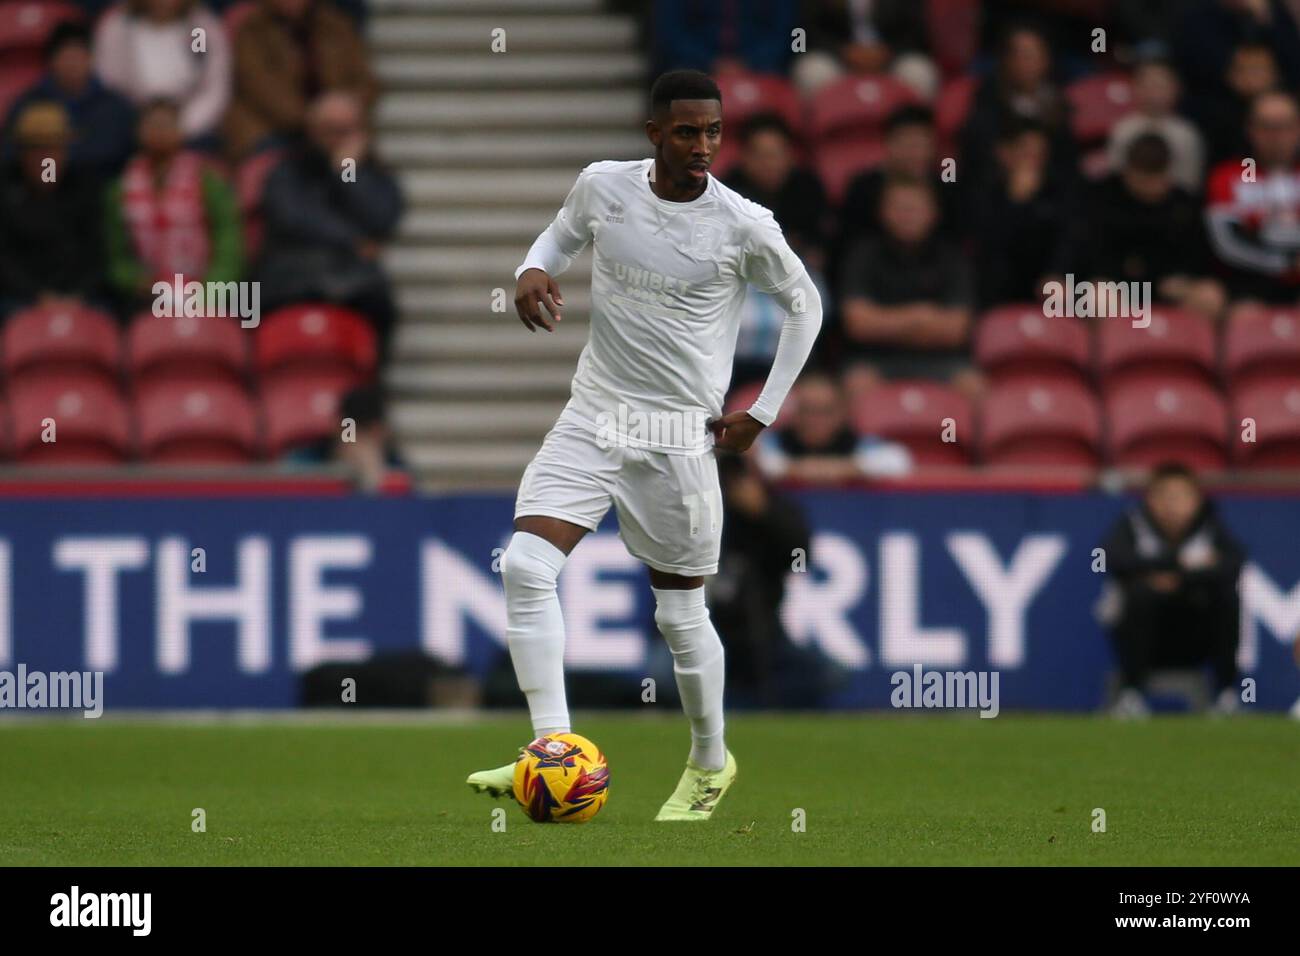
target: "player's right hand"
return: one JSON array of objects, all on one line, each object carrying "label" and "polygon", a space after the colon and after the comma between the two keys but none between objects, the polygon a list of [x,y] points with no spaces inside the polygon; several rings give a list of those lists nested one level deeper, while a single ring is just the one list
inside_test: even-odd
[{"label": "player's right hand", "polygon": [[[518,315],[525,326],[533,333],[538,325],[550,332],[555,329],[547,317],[547,313],[557,322],[561,320],[560,310],[563,306],[562,296],[558,286],[550,276],[541,269],[528,269],[520,275],[517,284],[515,303]],[[545,312],[538,304],[545,307]]]}]

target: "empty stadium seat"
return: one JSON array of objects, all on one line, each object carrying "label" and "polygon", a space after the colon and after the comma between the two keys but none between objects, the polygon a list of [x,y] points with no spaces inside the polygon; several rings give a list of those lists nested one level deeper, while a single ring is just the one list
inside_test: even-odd
[{"label": "empty stadium seat", "polygon": [[1085,384],[1091,362],[1089,333],[1085,321],[1066,316],[1048,318],[1037,303],[997,307],[984,314],[975,326],[974,353],[978,363],[993,380],[1002,382],[1017,378],[1068,378]]},{"label": "empty stadium seat", "polygon": [[70,4],[32,0],[10,0],[0,4],[0,56],[8,66],[17,63],[29,64],[41,62],[44,46],[55,28],[62,22],[81,19],[81,10]]},{"label": "empty stadium seat", "polygon": [[230,382],[213,381],[189,383],[171,380],[149,383],[137,391],[134,406],[141,454],[148,462],[163,464],[236,464],[255,460],[258,448],[258,419],[256,407],[243,388]]},{"label": "empty stadium seat", "polygon": [[[131,448],[128,409],[119,391],[99,376],[53,372],[39,376],[31,376],[11,384],[8,394],[13,431],[13,442],[16,456],[20,461],[37,464],[86,465],[118,463],[127,458]],[[47,431],[47,420],[52,420],[52,431]]]},{"label": "empty stadium seat", "polygon": [[1134,467],[1150,467],[1166,460],[1181,461],[1194,468],[1219,469],[1226,465],[1227,411],[1220,394],[1209,385],[1180,378],[1154,379],[1133,381],[1106,392],[1105,401],[1109,457],[1113,464]]},{"label": "empty stadium seat", "polygon": [[1116,122],[1135,108],[1131,78],[1126,74],[1117,71],[1094,75],[1078,80],[1066,87],[1065,94],[1072,108],[1071,124],[1073,134],[1078,141],[1085,144],[1097,143],[1105,139]]},{"label": "empty stadium seat", "polygon": [[964,126],[978,86],[977,77],[962,75],[947,81],[940,90],[934,104],[935,127],[941,156],[947,157],[956,155],[960,132]]},{"label": "empty stadium seat", "polygon": [[264,374],[284,369],[304,369],[325,372],[346,372],[359,382],[374,373],[377,358],[375,333],[367,320],[360,314],[342,307],[328,304],[302,304],[279,309],[264,319],[255,336],[256,367]]},{"label": "empty stadium seat", "polygon": [[891,76],[848,76],[828,84],[813,95],[809,110],[809,131],[818,146],[833,139],[858,136],[864,133],[879,135],[888,117],[900,106],[918,101],[918,97],[911,88]]},{"label": "empty stadium seat", "polygon": [[1129,318],[1098,318],[1098,372],[1110,388],[1138,378],[1166,379],[1174,377],[1210,383],[1216,381],[1217,351],[1215,330],[1211,321],[1200,315],[1180,310],[1154,307],[1147,327],[1135,327]]},{"label": "empty stadium seat", "polygon": [[7,116],[20,95],[33,85],[44,73],[41,63],[6,62],[0,63],[0,116]]},{"label": "empty stadium seat", "polygon": [[836,207],[842,202],[852,180],[858,174],[879,164],[884,158],[884,142],[877,136],[873,135],[861,138],[838,141],[817,147],[814,159],[814,167],[824,187],[828,201]]},{"label": "empty stadium seat", "polygon": [[951,76],[965,71],[978,50],[980,30],[980,0],[921,0],[925,3],[926,26],[930,41],[929,45],[931,54],[945,75]]},{"label": "empty stadium seat", "polygon": [[[928,381],[917,380],[884,383],[865,393],[852,410],[853,424],[859,434],[876,436],[900,442],[909,449],[917,467],[964,465],[969,463],[973,442],[974,418],[969,401],[963,394],[948,386]],[[953,442],[943,441],[949,418],[952,423]]]},{"label": "empty stadium seat", "polygon": [[269,456],[275,457],[295,447],[332,436],[337,437],[341,434],[341,419],[338,413],[339,402],[342,396],[353,384],[353,377],[346,372],[321,373],[286,373],[268,382],[263,387],[262,396],[266,425],[266,445]]},{"label": "empty stadium seat", "polygon": [[119,327],[107,314],[88,307],[76,305],[36,305],[12,314],[6,321],[0,339],[3,344],[3,363],[6,375],[12,379],[56,371],[98,375],[115,385],[120,377],[122,365],[122,341]]},{"label": "empty stadium seat", "polygon": [[1013,381],[992,388],[981,404],[980,448],[982,461],[990,465],[1095,467],[1101,460],[1101,411],[1097,400],[1090,389],[1074,381],[1048,382]]},{"label": "empty stadium seat", "polygon": [[[1278,379],[1265,379],[1249,383],[1234,391],[1232,398],[1233,415],[1231,441],[1236,463],[1247,468],[1300,468],[1300,379],[1293,378],[1289,381]],[[1254,442],[1243,441],[1243,421],[1249,418],[1254,422]]]},{"label": "empty stadium seat", "polygon": [[781,77],[739,69],[720,72],[715,77],[725,103],[725,134],[712,168],[714,176],[725,177],[738,163],[742,146],[741,135],[742,127],[749,118],[760,113],[774,113],[784,121],[792,132],[797,152],[802,160],[805,119],[803,102],[794,87]]},{"label": "empty stadium seat", "polygon": [[1300,380],[1300,309],[1262,306],[1236,309],[1226,327],[1224,349],[1224,362],[1227,377],[1236,390],[1259,381],[1282,379],[1292,382]]},{"label": "empty stadium seat", "polygon": [[138,388],[150,382],[165,380],[198,381],[221,380],[242,384],[248,372],[249,343],[254,330],[241,328],[238,319],[220,316],[206,317],[191,316],[161,317],[145,311],[133,320],[127,332],[127,367]]}]

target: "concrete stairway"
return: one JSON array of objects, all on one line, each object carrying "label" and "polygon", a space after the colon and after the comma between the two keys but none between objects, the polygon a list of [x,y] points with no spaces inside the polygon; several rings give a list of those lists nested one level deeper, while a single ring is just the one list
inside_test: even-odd
[{"label": "concrete stairway", "polygon": [[[607,12],[599,0],[373,0],[369,36],[373,65],[385,89],[376,115],[379,153],[401,176],[410,206],[398,239],[386,255],[402,313],[387,379],[393,396],[392,417],[401,445],[423,488],[512,486],[566,400],[574,364],[588,333],[590,253],[559,280],[567,303],[564,321],[554,334],[529,334],[513,313],[514,269],[535,237],[553,217],[582,166],[599,159],[632,159],[650,154],[642,132],[644,63],[634,19]],[[504,30],[506,52],[492,53],[493,30]],[[494,293],[506,311],[493,312]]]}]

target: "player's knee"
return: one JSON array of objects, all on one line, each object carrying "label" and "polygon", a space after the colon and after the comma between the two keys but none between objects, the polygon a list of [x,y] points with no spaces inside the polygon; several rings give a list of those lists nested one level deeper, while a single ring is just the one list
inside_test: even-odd
[{"label": "player's knee", "polygon": [[507,594],[555,590],[559,573],[566,556],[557,548],[538,536],[516,531],[502,556],[501,573]]}]

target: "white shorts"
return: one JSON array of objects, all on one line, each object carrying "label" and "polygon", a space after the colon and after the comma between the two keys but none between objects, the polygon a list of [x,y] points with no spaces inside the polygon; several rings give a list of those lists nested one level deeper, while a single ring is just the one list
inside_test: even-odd
[{"label": "white shorts", "polygon": [[515,507],[515,518],[537,515],[558,518],[594,531],[611,506],[615,507],[622,539],[632,557],[661,572],[691,577],[715,574],[718,566],[722,524],[722,504],[716,459],[711,451],[698,455],[673,454],[615,445],[604,448],[590,429],[562,414],[522,476]]}]

